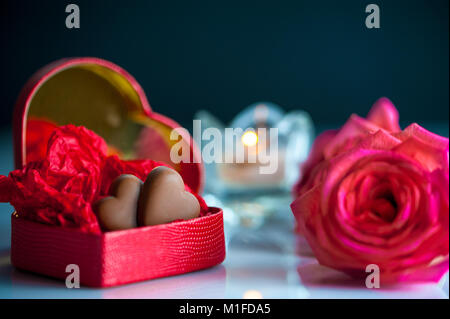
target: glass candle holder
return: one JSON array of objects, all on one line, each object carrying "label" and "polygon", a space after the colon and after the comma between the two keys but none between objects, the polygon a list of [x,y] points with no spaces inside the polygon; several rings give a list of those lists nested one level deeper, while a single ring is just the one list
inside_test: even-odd
[{"label": "glass candle holder", "polygon": [[[306,159],[314,137],[314,126],[308,113],[304,111],[296,111],[285,113],[281,107],[269,102],[259,102],[249,106],[239,113],[227,127],[222,122],[209,112],[204,110],[197,113],[195,119],[201,121],[201,133],[202,139],[211,135],[211,129],[222,134],[215,134],[221,139],[218,152],[214,152],[212,161],[204,161],[206,172],[205,197],[210,205],[220,203],[229,213],[228,220],[243,226],[254,227],[260,226],[267,218],[277,212],[281,212],[285,207],[289,207],[291,188],[301,175],[301,165]],[[210,154],[210,146],[205,142],[201,143],[202,154]]]}]

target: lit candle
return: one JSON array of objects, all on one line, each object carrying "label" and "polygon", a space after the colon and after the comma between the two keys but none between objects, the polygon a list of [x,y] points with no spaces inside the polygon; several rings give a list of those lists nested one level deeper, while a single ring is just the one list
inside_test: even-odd
[{"label": "lit candle", "polygon": [[[206,129],[213,128],[219,129],[223,136],[221,149],[223,153],[216,157],[217,161],[205,163],[207,172],[206,191],[223,197],[228,193],[246,194],[261,190],[265,191],[288,192],[298,178],[300,163],[304,161],[313,135],[313,128],[311,120],[307,113],[299,110],[286,113],[277,105],[267,102],[259,102],[251,105],[239,112],[228,127],[207,111],[200,112],[198,117],[202,122],[203,133]],[[204,147],[208,154],[212,153],[210,148]],[[230,130],[234,136],[229,137]]]},{"label": "lit candle", "polygon": [[[252,129],[247,129],[242,135],[240,141],[244,147],[244,162],[239,162],[235,160],[233,163],[227,163],[217,166],[219,177],[231,186],[236,188],[245,187],[245,188],[249,187],[262,188],[278,186],[283,182],[284,178],[285,158],[283,150],[277,150],[277,160],[278,166],[273,174],[263,174],[260,169],[262,165],[267,165],[267,163],[262,163],[260,159],[259,153],[269,149],[270,147],[270,140],[267,136],[261,137]],[[236,153],[241,149],[236,146]]]}]

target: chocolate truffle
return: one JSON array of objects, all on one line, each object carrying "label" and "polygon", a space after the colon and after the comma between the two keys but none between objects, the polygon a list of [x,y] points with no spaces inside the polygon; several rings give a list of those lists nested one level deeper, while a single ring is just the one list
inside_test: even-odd
[{"label": "chocolate truffle", "polygon": [[143,186],[139,197],[138,212],[138,222],[139,226],[145,226],[162,224],[181,219],[186,220],[198,217],[200,213],[200,205],[196,197],[191,193],[185,190],[184,183],[181,176],[173,169],[164,166],[160,166],[153,169],[149,174]]},{"label": "chocolate truffle", "polygon": [[109,194],[112,196],[103,198],[96,202],[93,206],[94,211],[102,228],[110,231],[128,229],[137,227],[137,208],[139,195],[143,184],[141,180],[133,175],[120,175],[111,185]]}]

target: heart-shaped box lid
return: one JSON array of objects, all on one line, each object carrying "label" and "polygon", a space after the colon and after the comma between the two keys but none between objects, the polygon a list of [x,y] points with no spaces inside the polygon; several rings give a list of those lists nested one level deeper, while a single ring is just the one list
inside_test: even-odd
[{"label": "heart-shaped box lid", "polygon": [[[109,146],[109,154],[117,154],[124,159],[151,159],[168,163],[178,171],[187,185],[198,193],[202,191],[204,180],[204,170],[199,150],[192,138],[186,130],[177,130],[179,139],[175,140],[169,139],[172,130],[181,127],[176,122],[152,110],[143,90],[136,80],[122,68],[106,60],[88,57],[58,60],[42,68],[33,75],[23,88],[16,103],[13,122],[13,127],[16,168],[20,168],[28,162],[44,157],[48,139],[54,127],[69,124],[87,127],[105,139]],[[177,143],[185,143],[183,149],[190,149],[189,161],[174,163],[170,156],[170,149]]]}]

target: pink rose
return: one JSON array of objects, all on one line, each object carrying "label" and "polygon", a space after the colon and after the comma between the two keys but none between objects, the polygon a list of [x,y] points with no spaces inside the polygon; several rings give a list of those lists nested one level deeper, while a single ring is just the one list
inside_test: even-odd
[{"label": "pink rose", "polygon": [[308,160],[304,166],[304,176],[294,189],[297,198],[291,205],[300,231],[306,238],[319,262],[324,265],[343,271],[355,277],[366,277],[366,265],[375,264],[379,266],[381,283],[429,281],[438,281],[449,267],[449,140],[428,131],[416,124],[411,125],[401,132],[398,123],[398,112],[388,99],[382,98],[376,102],[366,119],[353,115],[340,130],[325,132],[317,138]]},{"label": "pink rose", "polygon": [[315,140],[308,159],[304,164],[302,168],[303,176],[294,187],[293,192],[295,196],[301,195],[317,183],[316,178],[320,179],[320,176],[315,176],[319,173],[323,173],[320,168],[325,164],[327,160],[338,154],[348,150],[352,148],[364,138],[371,134],[375,133],[381,129],[391,133],[401,132],[399,124],[399,115],[397,110],[390,100],[386,98],[380,98],[373,106],[366,119],[362,118],[355,114],[352,115],[343,127],[339,130],[328,130],[319,135]]}]

